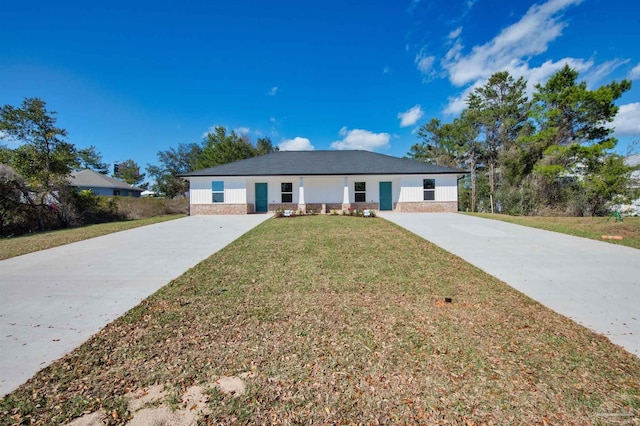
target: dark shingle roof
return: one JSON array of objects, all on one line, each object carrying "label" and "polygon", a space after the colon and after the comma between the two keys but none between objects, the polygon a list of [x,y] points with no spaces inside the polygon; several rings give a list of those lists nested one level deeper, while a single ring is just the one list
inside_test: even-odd
[{"label": "dark shingle roof", "polygon": [[365,175],[388,174],[465,174],[464,170],[433,165],[409,159],[399,158],[367,151],[354,150],[352,151],[282,151],[199,170],[188,173],[182,176],[186,177],[209,176],[246,176],[291,175]]},{"label": "dark shingle roof", "polygon": [[88,169],[87,169],[72,173],[71,178],[71,182],[74,186],[81,187],[107,188],[114,189],[122,189],[142,192],[143,189],[128,184],[124,182],[96,172]]}]

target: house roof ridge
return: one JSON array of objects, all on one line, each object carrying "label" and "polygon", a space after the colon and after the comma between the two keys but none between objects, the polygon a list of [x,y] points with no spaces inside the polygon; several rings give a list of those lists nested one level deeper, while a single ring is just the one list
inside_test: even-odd
[{"label": "house roof ridge", "polygon": [[143,191],[143,189],[120,180],[95,171],[90,169],[84,169],[78,171],[72,172],[72,183],[76,186],[89,186],[120,189],[130,189],[138,191]]}]

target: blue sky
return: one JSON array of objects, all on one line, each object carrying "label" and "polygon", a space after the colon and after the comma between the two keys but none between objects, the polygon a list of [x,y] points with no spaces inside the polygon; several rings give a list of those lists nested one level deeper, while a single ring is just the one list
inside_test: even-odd
[{"label": "blue sky", "polygon": [[640,136],[640,15],[637,0],[583,0],[509,1],[496,0],[284,1],[165,1],[55,2],[38,0],[26,2],[8,2],[3,7],[0,29],[0,104],[19,105],[25,97],[41,97],[58,115],[58,124],[69,131],[68,140],[80,148],[95,145],[109,164],[131,158],[143,167],[156,161],[157,152],[185,142],[199,142],[207,131],[218,124],[248,135],[253,140],[266,135],[283,149],[366,149],[402,157],[417,140],[416,129],[434,116],[449,122],[463,108],[465,95],[495,72],[506,69],[529,80],[530,89],[569,62],[592,87],[629,77],[635,86],[617,102],[622,107],[616,121],[621,153]]}]

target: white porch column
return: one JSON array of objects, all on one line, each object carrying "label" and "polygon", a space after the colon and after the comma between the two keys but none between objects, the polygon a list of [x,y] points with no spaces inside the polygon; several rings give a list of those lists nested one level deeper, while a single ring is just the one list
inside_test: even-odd
[{"label": "white porch column", "polygon": [[304,181],[303,177],[299,177],[299,188],[298,205],[298,209],[304,211],[302,212],[306,212],[305,198],[304,195]]},{"label": "white porch column", "polygon": [[343,190],[343,194],[342,209],[345,210],[349,209],[351,206],[350,207],[349,194],[349,187],[348,178],[346,175],[344,178]]}]

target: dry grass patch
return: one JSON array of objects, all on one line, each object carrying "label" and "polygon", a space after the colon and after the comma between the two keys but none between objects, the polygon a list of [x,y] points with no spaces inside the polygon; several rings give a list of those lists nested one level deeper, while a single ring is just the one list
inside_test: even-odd
[{"label": "dry grass patch", "polygon": [[59,246],[92,238],[138,227],[184,217],[181,213],[180,215],[171,215],[152,217],[144,219],[115,222],[84,226],[76,228],[58,230],[16,237],[0,239],[0,260]]},{"label": "dry grass patch", "polygon": [[[623,218],[623,222],[616,222],[615,218],[608,219],[601,217],[553,217],[531,216],[512,216],[500,214],[480,213],[466,213],[475,216],[485,218],[498,220],[536,228],[548,230],[571,235],[637,248],[640,248],[640,217],[627,217]],[[603,240],[602,235],[615,236],[622,236],[623,240]]]},{"label": "dry grass patch", "polygon": [[[284,220],[268,220],[180,277],[90,339],[86,344],[46,369],[0,403],[1,424],[33,421],[37,424],[57,424],[101,408],[112,423],[124,424],[130,416],[125,398],[128,392],[158,384],[166,385],[169,405],[190,387],[247,372],[246,393],[235,398],[210,389],[208,411],[202,423],[221,424],[397,424],[596,424],[620,415],[631,424],[640,422],[640,360],[602,337],[549,310],[465,262],[385,220],[316,216]],[[443,303],[443,297],[451,297],[454,303]]]}]

